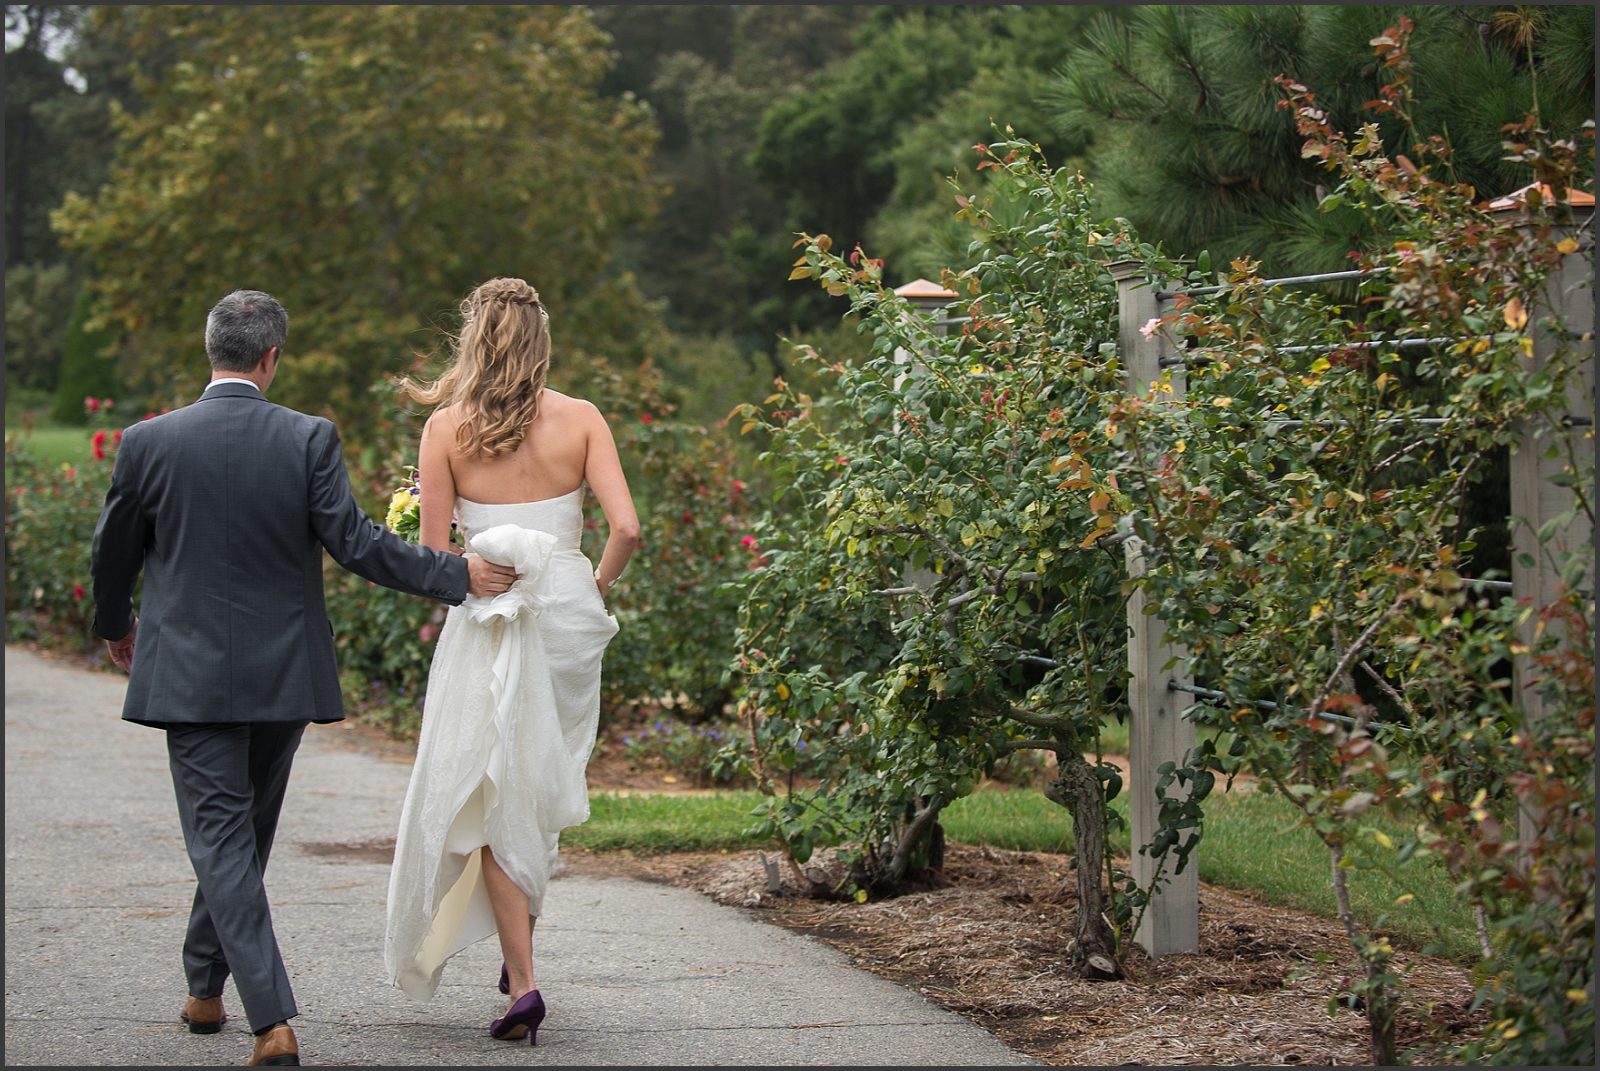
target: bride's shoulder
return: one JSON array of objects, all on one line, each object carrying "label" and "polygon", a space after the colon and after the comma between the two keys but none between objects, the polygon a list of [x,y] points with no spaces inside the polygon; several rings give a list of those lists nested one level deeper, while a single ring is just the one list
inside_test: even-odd
[{"label": "bride's shoulder", "polygon": [[584,420],[599,415],[599,410],[594,404],[586,400],[566,395],[546,387],[541,400],[541,411],[571,419]]},{"label": "bride's shoulder", "polygon": [[431,429],[435,430],[452,431],[459,425],[464,416],[460,403],[454,403],[436,408],[425,421],[424,428],[424,435]]}]

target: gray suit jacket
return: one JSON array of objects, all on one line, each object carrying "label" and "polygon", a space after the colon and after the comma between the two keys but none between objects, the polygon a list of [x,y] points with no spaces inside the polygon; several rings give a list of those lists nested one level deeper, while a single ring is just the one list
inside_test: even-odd
[{"label": "gray suit jacket", "polygon": [[192,405],[126,428],[92,544],[96,634],[111,640],[123,638],[135,622],[132,595],[141,568],[145,573],[137,640],[123,718],[144,724],[339,721],[344,715],[322,577],[323,547],[342,566],[375,583],[454,605],[465,599],[468,579],[465,559],[408,543],[367,517],[351,493],[335,425],[271,403],[249,384],[222,382]]}]

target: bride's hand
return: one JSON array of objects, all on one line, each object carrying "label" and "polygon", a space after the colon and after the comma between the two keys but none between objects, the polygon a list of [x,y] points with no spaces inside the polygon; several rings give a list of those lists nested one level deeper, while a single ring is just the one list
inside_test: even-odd
[{"label": "bride's hand", "polygon": [[510,567],[491,563],[477,555],[466,558],[469,571],[468,595],[492,598],[506,592],[517,580],[517,573]]},{"label": "bride's hand", "polygon": [[611,586],[602,580],[598,570],[595,574],[595,582],[603,603],[608,596],[610,587]]}]

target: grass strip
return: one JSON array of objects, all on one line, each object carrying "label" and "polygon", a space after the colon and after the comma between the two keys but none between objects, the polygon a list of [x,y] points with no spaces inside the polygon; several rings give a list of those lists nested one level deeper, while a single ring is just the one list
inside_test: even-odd
[{"label": "grass strip", "polygon": [[562,832],[562,845],[593,851],[630,850],[645,854],[715,850],[724,848],[771,847],[770,839],[749,837],[744,832],[756,823],[750,813],[762,798],[757,792],[719,792],[707,794],[644,794],[605,792],[590,794],[590,819],[584,824]]},{"label": "grass strip", "polygon": [[[1293,828],[1296,811],[1277,796],[1219,792],[1206,802],[1206,836],[1199,853],[1199,874],[1206,882],[1256,893],[1267,902],[1332,919],[1336,917],[1327,849],[1309,829]],[[643,853],[770,847],[771,842],[746,835],[761,796],[753,791],[666,795],[605,792],[591,795],[591,820],[563,834],[563,844],[594,851],[627,850]],[[1374,870],[1350,870],[1349,881],[1353,907],[1365,926],[1380,926],[1405,947],[1420,948],[1466,962],[1476,958],[1476,942],[1471,913],[1456,904],[1450,881],[1441,868],[1430,861],[1414,861],[1398,869],[1401,881]],[[984,790],[951,804],[940,817],[948,838],[954,843],[1012,850],[1069,853],[1075,845],[1068,813],[1033,790]],[[1111,837],[1113,850],[1128,851],[1128,835],[1124,830]],[[1381,826],[1397,845],[1404,839],[1400,827]],[[1126,817],[1126,797],[1113,801],[1113,808]]]},{"label": "grass strip", "polygon": [[90,442],[92,430],[84,428],[58,427],[36,427],[31,435],[24,436],[20,429],[7,426],[7,432],[16,431],[19,448],[51,464],[79,464],[91,461]]}]

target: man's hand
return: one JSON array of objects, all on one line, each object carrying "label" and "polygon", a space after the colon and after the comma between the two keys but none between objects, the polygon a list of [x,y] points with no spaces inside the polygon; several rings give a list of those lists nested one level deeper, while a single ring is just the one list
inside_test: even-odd
[{"label": "man's hand", "polygon": [[109,654],[114,665],[126,672],[131,672],[131,665],[133,658],[137,628],[137,618],[135,618],[133,626],[122,640],[106,641]]},{"label": "man's hand", "polygon": [[517,579],[518,574],[510,567],[494,564],[478,556],[467,557],[469,573],[468,595],[492,598],[507,591]]}]

